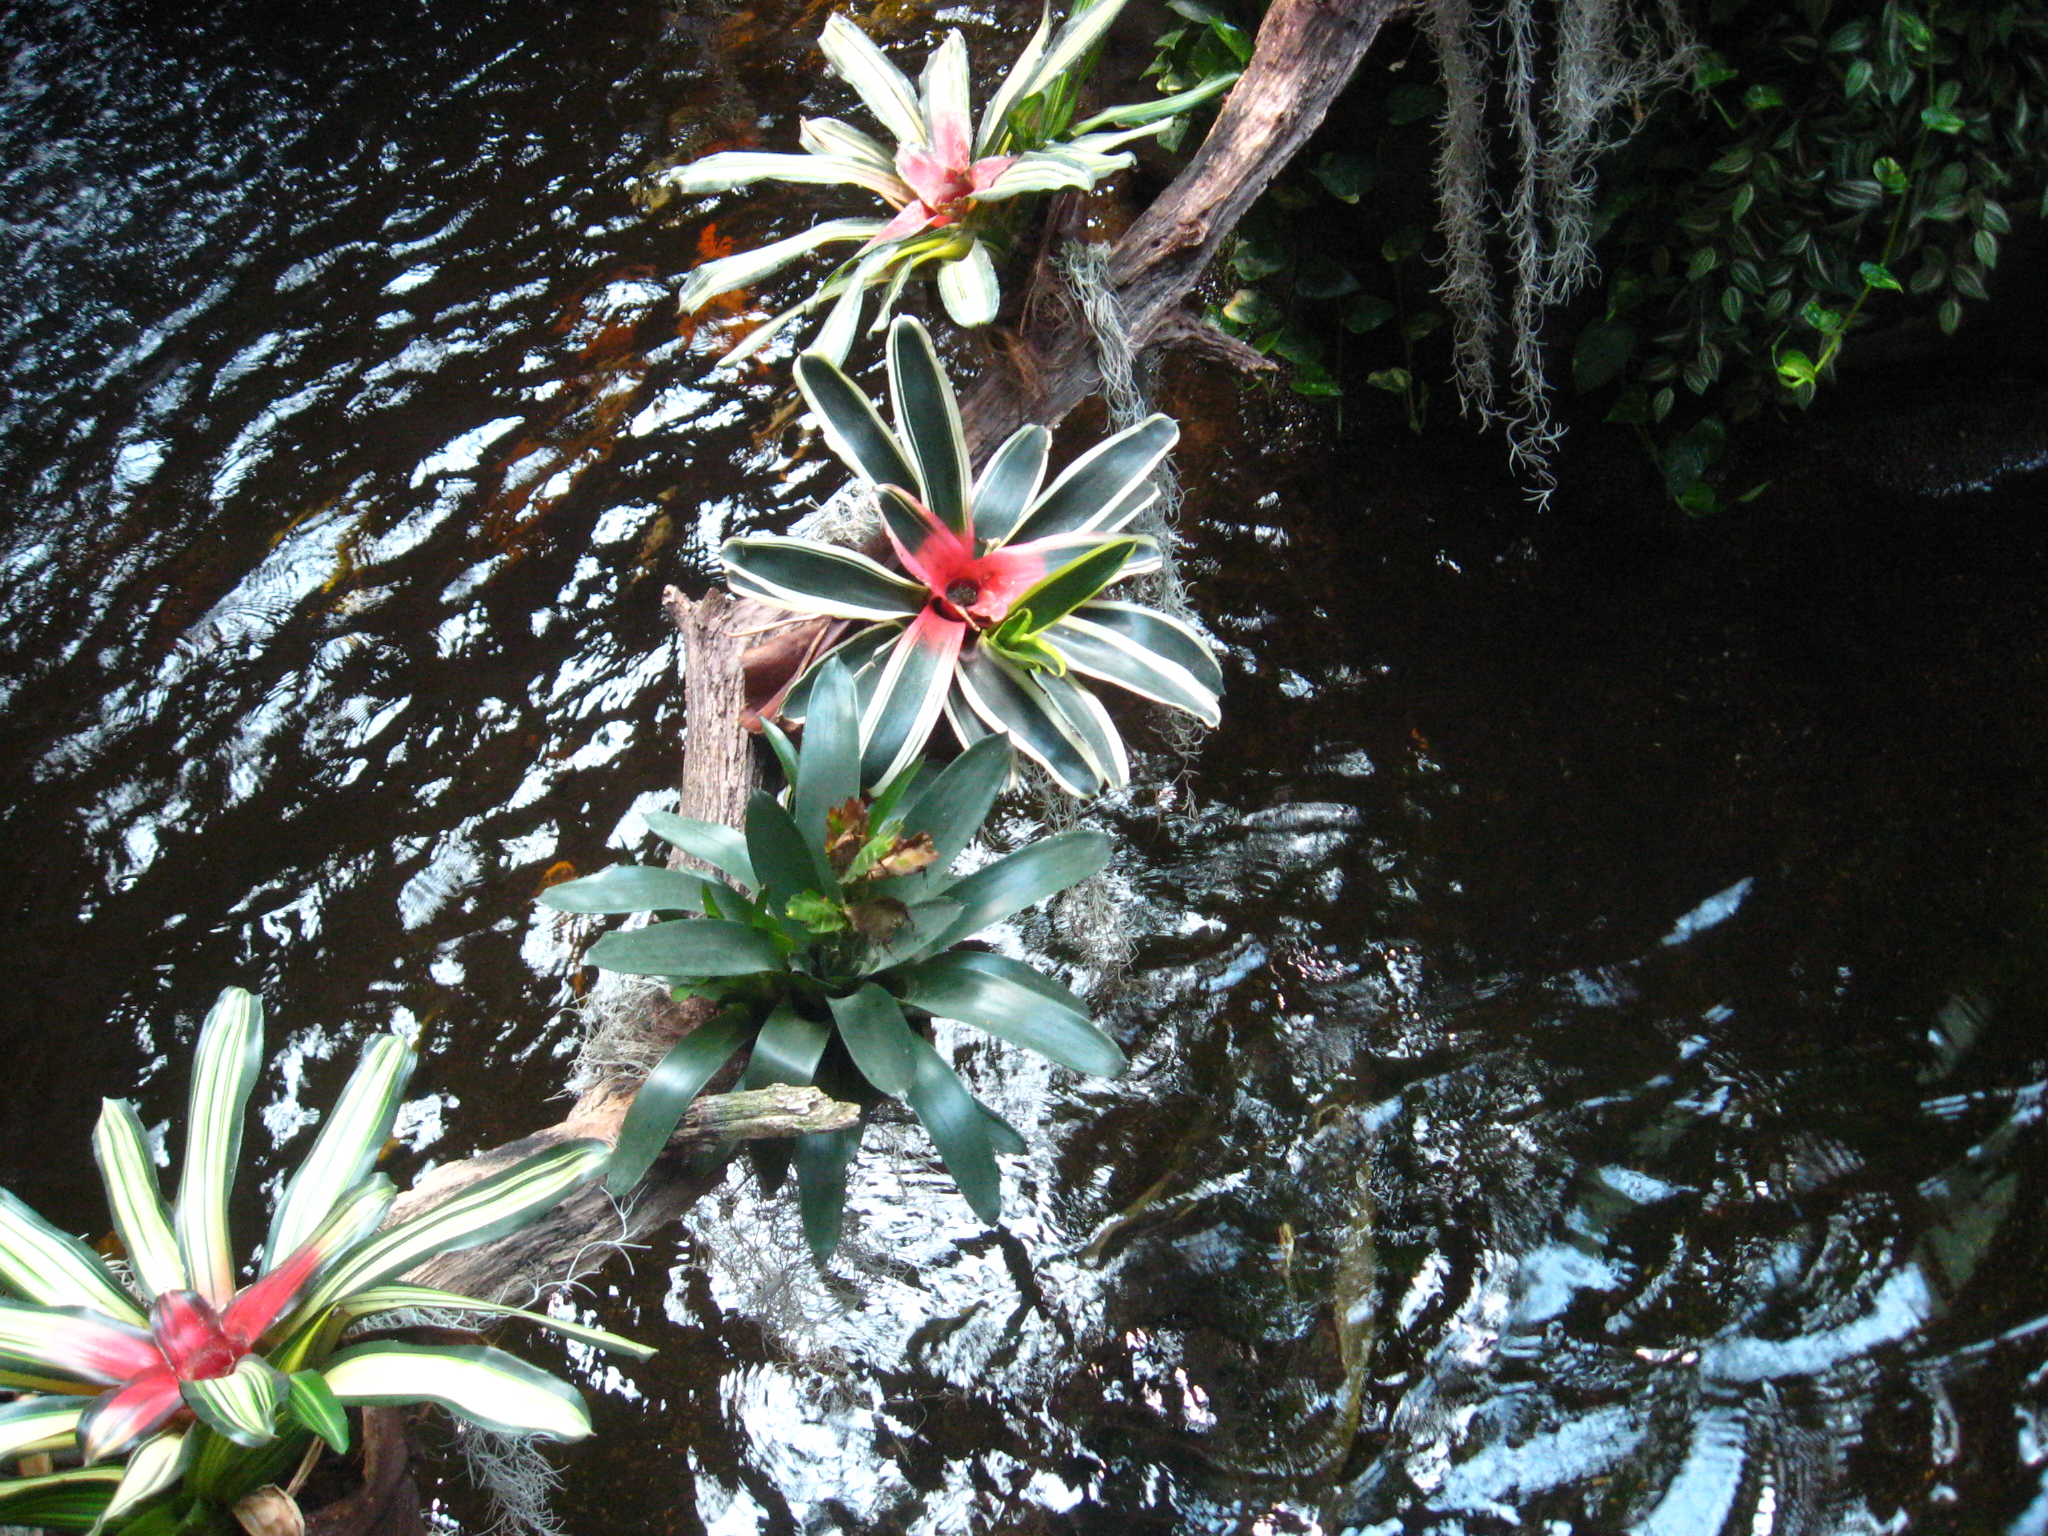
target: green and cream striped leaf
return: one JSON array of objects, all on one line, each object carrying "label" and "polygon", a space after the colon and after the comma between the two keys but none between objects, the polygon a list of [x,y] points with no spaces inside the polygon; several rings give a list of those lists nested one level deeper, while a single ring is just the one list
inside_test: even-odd
[{"label": "green and cream striped leaf", "polygon": [[277,1414],[291,1392],[286,1376],[259,1355],[244,1355],[229,1374],[213,1378],[183,1381],[179,1389],[183,1400],[203,1425],[237,1445],[253,1448],[275,1440]]},{"label": "green and cream striped leaf", "polygon": [[96,1528],[110,1497],[124,1475],[124,1468],[117,1465],[72,1468],[36,1477],[0,1479],[0,1520],[15,1526],[63,1531],[86,1531]]},{"label": "green and cream striped leaf", "polygon": [[795,611],[849,618],[884,620],[909,618],[923,609],[929,595],[921,584],[909,581],[856,551],[787,535],[757,535],[727,540],[720,553],[732,590]]},{"label": "green and cream striped leaf", "polygon": [[1190,714],[1212,727],[1220,722],[1221,673],[1214,657],[1200,637],[1184,622],[1140,605],[1100,600],[1086,604],[1048,629],[1045,638],[1074,670]]},{"label": "green and cream striped leaf", "polygon": [[[985,645],[964,654],[954,676],[958,690],[971,715],[981,721],[988,731],[1005,735],[1014,747],[1045,769],[1064,792],[1077,797],[1091,796],[1100,786],[1100,776],[1084,748],[1067,725],[1020,670],[1002,661]],[[961,721],[949,705],[958,732]]]},{"label": "green and cream striped leaf", "polygon": [[[1004,201],[1016,197],[1073,188],[1091,190],[1104,173],[1092,168],[1081,160],[1055,151],[1034,151],[1020,157],[1001,172],[990,185],[970,194],[971,200],[978,202]],[[1132,163],[1126,156],[1123,164]]]},{"label": "green and cream striped leaf", "polygon": [[1107,164],[1111,159],[1128,165],[1130,157],[1119,152],[1124,145],[1159,134],[1168,124],[1162,120],[1149,120],[1142,124],[1111,131],[1087,133],[1062,141],[1058,151],[1086,165]]},{"label": "green and cream striped leaf", "polygon": [[111,1275],[102,1259],[77,1238],[56,1229],[10,1192],[0,1188],[0,1285],[26,1300],[52,1306],[81,1306],[134,1325],[145,1322],[145,1313]]},{"label": "green and cream striped leaf", "polygon": [[386,1284],[353,1294],[335,1306],[335,1315],[351,1321],[388,1312],[409,1309],[431,1309],[523,1319],[595,1347],[641,1359],[652,1357],[655,1348],[602,1329],[543,1313],[499,1303],[484,1302],[464,1295],[416,1285]]},{"label": "green and cream striped leaf", "polygon": [[643,812],[644,822],[658,837],[709,865],[742,885],[751,887],[757,884],[747,854],[743,836],[733,828],[664,811]]},{"label": "green and cream striped leaf", "polygon": [[125,1249],[133,1274],[147,1296],[191,1288],[185,1261],[163,1200],[143,1128],[132,1107],[123,1100],[105,1099],[93,1136],[93,1146],[115,1227]]},{"label": "green and cream striped leaf", "polygon": [[929,57],[921,77],[920,106],[929,136],[935,141],[937,125],[948,117],[955,119],[970,136],[972,127],[969,76],[969,54],[964,36],[953,28]]},{"label": "green and cream striped leaf", "polygon": [[1065,160],[1099,181],[1135,164],[1135,157],[1127,151],[1108,153],[1099,147],[1105,140],[1116,136],[1097,135],[1090,141],[1071,141],[1062,143],[1055,149],[1046,152]]},{"label": "green and cream striped leaf", "polygon": [[985,244],[977,238],[970,245],[965,255],[941,264],[937,273],[937,284],[942,303],[955,323],[969,329],[988,324],[995,319],[1001,299],[999,282],[993,260]]},{"label": "green and cream striped leaf", "polygon": [[25,1455],[70,1447],[74,1442],[78,1418],[95,1401],[91,1397],[43,1395],[39,1394],[18,1399],[0,1406],[0,1460],[12,1460]]},{"label": "green and cream striped leaf", "polygon": [[1108,789],[1126,788],[1131,780],[1125,744],[1105,707],[1093,692],[1068,678],[1048,672],[1033,673],[1032,680],[1067,727]]},{"label": "green and cream striped leaf", "polygon": [[829,220],[800,233],[768,245],[704,263],[693,270],[678,294],[679,305],[686,311],[694,311],[719,294],[750,287],[799,258],[830,243],[868,240],[882,227],[881,221],[870,219]]},{"label": "green and cream striped leaf", "polygon": [[259,1000],[243,988],[226,988],[202,1026],[195,1055],[187,1115],[187,1137],[173,1224],[193,1288],[218,1308],[226,1306],[237,1288],[228,1225],[229,1203],[238,1162],[247,1100],[262,1064],[262,1008]]},{"label": "green and cream striped leaf", "polygon": [[780,713],[786,719],[800,723],[807,718],[810,695],[825,662],[834,659],[841,661],[853,678],[857,707],[863,709],[872,697],[877,679],[893,644],[904,628],[900,621],[869,626],[858,630],[811,666],[792,686],[785,698]]},{"label": "green and cream striped leaf", "polygon": [[1026,95],[1045,89],[1057,80],[1081,67],[1090,51],[1100,43],[1123,7],[1124,0],[1083,0],[1054,34],[1027,90]]},{"label": "green and cream striped leaf", "polygon": [[791,153],[732,151],[714,154],[663,173],[660,180],[678,194],[691,195],[731,190],[764,179],[793,184],[826,185],[857,185],[887,198],[905,189],[892,169],[878,169],[864,158],[827,152]]},{"label": "green and cream striped leaf", "polygon": [[199,1437],[181,1429],[157,1434],[135,1448],[117,1470],[119,1475],[94,1531],[118,1521],[179,1482],[195,1456]]},{"label": "green and cream striped leaf", "polygon": [[893,154],[882,143],[863,132],[836,118],[822,117],[802,120],[799,129],[799,142],[807,152],[861,163],[888,176],[897,182],[898,195],[883,194],[899,206],[912,200],[914,193],[896,177]]},{"label": "green and cream striped leaf", "polygon": [[941,713],[966,633],[966,626],[927,609],[902,631],[880,672],[872,695],[863,708],[860,730],[862,744],[861,779],[870,794],[894,778],[921,753]]},{"label": "green and cream striped leaf", "polygon": [[1073,532],[1094,531],[1106,517],[1121,514],[1123,501],[1147,481],[1179,439],[1178,425],[1169,417],[1156,413],[1105,440],[1070,464],[1037,499],[1016,531],[1016,540],[1025,541]]},{"label": "green and cream striped leaf", "polygon": [[286,1186],[273,1217],[265,1247],[265,1271],[295,1252],[323,1223],[340,1200],[368,1177],[389,1137],[418,1058],[407,1042],[396,1034],[382,1034],[371,1041],[305,1158]]},{"label": "green and cream striped leaf", "polygon": [[853,22],[837,12],[827,20],[819,44],[831,68],[851,86],[899,145],[924,146],[927,142],[919,95],[909,80]]},{"label": "green and cream striped leaf", "polygon": [[1028,95],[1047,47],[1051,32],[1049,11],[1042,18],[995,94],[987,104],[977,130],[974,151],[975,158],[981,158],[997,152],[1006,133],[1010,114]]},{"label": "green and cream striped leaf", "polygon": [[609,1149],[599,1140],[576,1140],[552,1146],[468,1187],[421,1214],[376,1235],[333,1265],[299,1309],[301,1315],[316,1316],[351,1294],[386,1282],[430,1257],[469,1247],[522,1227],[600,1174],[609,1158]]},{"label": "green and cream striped leaf", "polygon": [[300,1370],[289,1375],[288,1409],[297,1421],[325,1441],[336,1455],[347,1455],[350,1443],[349,1427],[345,1411],[328,1386],[324,1377],[314,1370]]},{"label": "green and cream striped leaf", "polygon": [[862,390],[833,362],[808,352],[797,359],[793,369],[799,389],[821,423],[828,445],[845,463],[871,485],[912,486],[916,471],[905,449]]},{"label": "green and cream striped leaf", "polygon": [[1072,131],[1078,137],[1084,137],[1104,128],[1156,124],[1163,128],[1168,120],[1190,111],[1229,89],[1239,77],[1239,71],[1215,73],[1196,86],[1168,96],[1145,102],[1128,104],[1100,112],[1076,125]]},{"label": "green and cream striped leaf", "polygon": [[844,288],[830,308],[808,349],[836,362],[843,362],[859,332],[867,291],[889,267],[903,259],[903,246],[893,241],[861,256],[846,277]]},{"label": "green and cream striped leaf", "polygon": [[965,433],[954,392],[924,327],[908,316],[891,324],[887,353],[887,373],[897,432],[918,472],[918,484],[909,487],[941,522],[964,536],[971,533],[966,498],[972,482]]},{"label": "green and cream striped leaf", "polygon": [[350,1406],[401,1406],[425,1401],[434,1403],[483,1428],[509,1434],[530,1434],[563,1441],[583,1439],[592,1429],[582,1398],[570,1385],[504,1352],[485,1346],[431,1346],[381,1341],[342,1350],[322,1372],[335,1397]]},{"label": "green and cream striped leaf", "polygon": [[975,536],[984,552],[1007,541],[1042,486],[1052,434],[1042,425],[1030,424],[1010,435],[983,467],[972,494]]}]

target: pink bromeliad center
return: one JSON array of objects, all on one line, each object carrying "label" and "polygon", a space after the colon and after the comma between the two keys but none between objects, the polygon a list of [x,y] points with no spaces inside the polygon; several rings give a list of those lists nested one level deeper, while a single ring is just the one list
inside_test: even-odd
[{"label": "pink bromeliad center", "polygon": [[891,528],[890,537],[906,571],[926,586],[933,598],[932,606],[944,618],[963,623],[977,631],[993,628],[1007,617],[1015,600],[1045,576],[1048,567],[1044,554],[1028,545],[994,549],[977,556],[972,542],[926,513],[923,540],[911,548]]},{"label": "pink bromeliad center", "polygon": [[895,163],[898,176],[914,197],[873,237],[872,245],[906,237],[928,228],[943,227],[958,223],[972,194],[987,189],[1016,160],[1016,156],[993,156],[972,160],[969,129],[965,119],[946,114],[933,124],[933,143],[929,148],[906,145],[899,149]]}]

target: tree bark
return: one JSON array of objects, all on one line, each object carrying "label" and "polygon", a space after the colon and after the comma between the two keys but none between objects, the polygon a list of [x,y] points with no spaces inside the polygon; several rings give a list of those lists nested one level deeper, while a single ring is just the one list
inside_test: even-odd
[{"label": "tree bark", "polygon": [[[1208,329],[1179,306],[1244,213],[1318,128],[1386,20],[1408,9],[1413,0],[1275,0],[1257,33],[1252,60],[1225,99],[1207,139],[1180,175],[1127,230],[1111,250],[1107,279],[1135,349],[1154,342],[1184,343]],[[971,439],[979,446],[993,445],[1030,421],[1055,425],[1101,385],[1096,356],[1081,319],[1067,306],[1048,306],[1024,335],[1027,366],[988,377],[962,408]]]}]

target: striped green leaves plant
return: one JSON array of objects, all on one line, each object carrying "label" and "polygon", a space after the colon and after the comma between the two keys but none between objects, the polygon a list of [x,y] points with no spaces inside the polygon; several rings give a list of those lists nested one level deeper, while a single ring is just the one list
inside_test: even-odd
[{"label": "striped green leaves plant", "polygon": [[928,268],[950,317],[965,328],[993,321],[1001,301],[996,262],[1007,241],[1000,213],[1020,196],[1070,189],[1087,190],[1133,161],[1125,143],[1167,130],[1178,116],[1226,88],[1237,77],[1222,73],[1170,98],[1114,108],[1073,124],[1078,88],[1124,0],[1083,0],[1058,30],[1043,20],[976,123],[971,114],[969,57],[963,35],[949,31],[915,84],[843,14],[830,17],[819,42],[828,67],[855,91],[895,147],[835,118],[807,119],[799,131],[800,153],[724,151],[667,172],[662,184],[679,194],[718,192],[760,181],[856,187],[881,198],[893,211],[889,218],[831,220],[780,242],[708,261],[693,272],[680,295],[685,310],[696,310],[718,294],[755,285],[791,263],[828,245],[860,243],[808,298],[751,332],[727,357],[736,361],[815,310],[828,309],[812,347],[842,362],[859,330],[868,290],[881,290],[880,330],[912,276]]},{"label": "striped green leaves plant", "polygon": [[[551,887],[541,899],[556,910],[581,913],[652,912],[655,922],[604,934],[587,957],[601,968],[662,979],[681,997],[708,998],[720,1011],[674,1046],[643,1083],[623,1124],[608,1183],[615,1196],[627,1194],[666,1144],[691,1101],[728,1066],[741,1064],[740,1087],[815,1084],[838,1098],[871,1105],[888,1096],[905,1102],[926,1129],[971,1208],[986,1222],[998,1219],[1001,1193],[995,1153],[1022,1150],[1022,1137],[971,1095],[925,1035],[932,1017],[966,1022],[1081,1072],[1113,1077],[1126,1066],[1121,1049],[1088,1018],[1084,1003],[1049,977],[1015,959],[956,948],[964,940],[1101,870],[1109,841],[1097,831],[1070,831],[1041,840],[965,874],[953,870],[1009,777],[1011,756],[1003,737],[986,736],[940,771],[911,759],[871,800],[862,796],[859,695],[851,672],[834,659],[816,673],[800,749],[771,729],[791,784],[785,803],[762,793],[750,803],[743,835],[660,812],[647,817],[656,834],[711,864],[722,879],[626,866]],[[821,1261],[837,1246],[849,1163],[862,1134],[859,1127],[804,1136],[756,1161],[771,1188],[794,1162],[806,1238]]]},{"label": "striped green leaves plant", "polygon": [[532,1221],[601,1173],[609,1155],[601,1142],[571,1142],[539,1153],[396,1225],[382,1226],[396,1191],[375,1169],[416,1062],[409,1044],[394,1034],[374,1039],[277,1204],[259,1262],[237,1271],[228,1220],[248,1099],[263,1058],[261,1005],[249,992],[229,988],[209,1014],[197,1040],[176,1207],[165,1207],[139,1117],[126,1102],[106,1100],[92,1143],[127,1263],[125,1274],[0,1190],[0,1382],[20,1395],[0,1409],[0,1465],[40,1452],[62,1463],[45,1475],[0,1477],[0,1521],[70,1530],[231,1531],[233,1501],[291,1467],[313,1435],[346,1449],[348,1405],[431,1401],[489,1427],[567,1439],[589,1432],[576,1391],[495,1348],[387,1341],[336,1351],[346,1328],[367,1317],[426,1306],[522,1317],[597,1346],[645,1356],[646,1348],[598,1329],[396,1282],[401,1273],[433,1255],[473,1245]]},{"label": "striped green leaves plant", "polygon": [[[1013,434],[974,476],[954,391],[922,326],[904,317],[891,328],[888,357],[894,428],[836,364],[814,353],[798,359],[796,376],[837,454],[879,493],[881,517],[898,569],[843,547],[792,536],[753,536],[728,540],[721,551],[732,590],[798,612],[861,620],[834,653],[852,676],[859,713],[862,783],[872,789],[895,778],[919,754],[942,714],[964,747],[990,734],[1002,735],[1076,797],[1129,782],[1122,737],[1090,684],[1103,681],[1216,724],[1222,674],[1206,642],[1189,626],[1151,608],[1102,596],[1115,582],[1160,568],[1157,545],[1129,528],[1159,497],[1150,477],[1179,437],[1173,420],[1155,413],[1094,447],[1046,483],[1050,433],[1035,424]],[[797,680],[782,708],[788,719],[802,719],[811,692],[809,677]]]}]

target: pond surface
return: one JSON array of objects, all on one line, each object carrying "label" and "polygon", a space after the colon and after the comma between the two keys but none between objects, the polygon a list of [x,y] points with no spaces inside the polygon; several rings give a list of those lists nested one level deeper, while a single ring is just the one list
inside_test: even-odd
[{"label": "pond surface", "polygon": [[[2040,1117],[2048,1100],[2048,493],[2036,452],[1895,473],[1906,426],[1869,411],[1815,438],[1743,514],[1687,528],[1589,503],[1532,513],[1479,441],[1368,426],[1339,444],[1326,417],[1209,374],[1172,372],[1161,402],[1184,418],[1184,574],[1228,661],[1225,726],[1182,756],[1134,716],[1140,787],[1085,814],[1119,839],[1108,888],[1034,918],[1017,935],[1087,990],[1134,1063],[1118,1083],[1086,1082],[976,1036],[944,1042],[1033,1149],[1011,1163],[1004,1229],[979,1228],[910,1124],[871,1133],[831,1272],[804,1257],[791,1210],[735,1180],[579,1301],[663,1353],[630,1373],[518,1340],[586,1385],[601,1434],[564,1454],[556,1511],[568,1532],[1735,1532],[2048,1531],[2048,1319]],[[703,588],[728,531],[783,527],[840,483],[816,446],[768,433],[780,372],[709,378],[720,326],[677,316],[672,291],[700,250],[760,241],[813,205],[741,198],[643,213],[627,190],[648,165],[845,105],[785,39],[817,28],[805,10],[436,4],[420,12],[22,0],[0,16],[0,236],[16,291],[0,322],[0,674],[10,1077],[0,1128],[0,1182],[81,1233],[106,1224],[86,1140],[99,1095],[137,1096],[152,1125],[175,1114],[196,1021],[223,984],[261,989],[277,1054],[250,1147],[265,1179],[290,1162],[366,1036],[397,1024],[424,1042],[397,1173],[502,1141],[552,1117],[579,1038],[577,935],[532,906],[547,879],[653,849],[636,812],[671,802],[684,721],[660,587]],[[479,1532],[490,1515],[450,1469],[436,1519]],[[998,50],[1023,16],[945,13]],[[997,835],[1031,836],[1038,810],[1020,798]],[[2008,411],[2038,378],[1987,382]],[[894,41],[924,22],[870,17]]]}]

